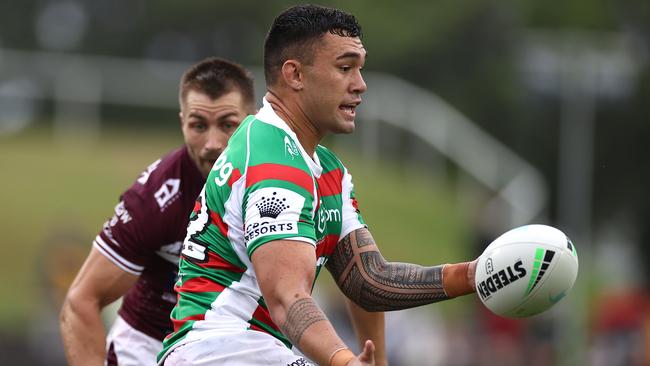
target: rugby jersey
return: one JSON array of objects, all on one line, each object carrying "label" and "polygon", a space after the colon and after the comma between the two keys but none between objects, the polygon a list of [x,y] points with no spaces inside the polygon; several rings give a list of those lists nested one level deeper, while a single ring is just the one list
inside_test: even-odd
[{"label": "rugby jersey", "polygon": [[178,280],[175,288],[178,294],[178,302],[171,314],[174,330],[164,341],[164,349],[159,355],[159,360],[178,345],[197,340],[213,332],[225,333],[246,330],[267,332],[289,347],[290,343],[272,320],[262,296],[250,258],[253,252],[263,244],[276,240],[299,240],[315,247],[316,277],[339,241],[352,231],[365,226],[356,202],[351,176],[338,158],[328,148],[318,145],[314,156],[309,156],[300,144],[295,134],[265,100],[264,105],[257,115],[247,117],[230,139],[227,147],[215,163],[193,209],[181,255]]}]

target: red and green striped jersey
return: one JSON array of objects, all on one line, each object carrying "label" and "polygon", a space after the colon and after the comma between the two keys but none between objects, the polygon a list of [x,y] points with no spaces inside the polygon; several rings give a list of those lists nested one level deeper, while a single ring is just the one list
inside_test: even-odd
[{"label": "red and green striped jersey", "polygon": [[310,157],[301,146],[295,134],[266,102],[257,115],[247,117],[231,138],[227,147],[215,163],[191,214],[179,265],[179,276],[175,289],[178,293],[178,302],[171,315],[175,331],[164,340],[164,349],[159,355],[159,360],[178,345],[203,338],[208,335],[246,330],[267,332],[291,348],[290,343],[271,319],[258,285],[250,257],[258,247],[274,240],[299,240],[313,245],[317,260],[317,275],[341,239],[354,230],[365,226],[357,207],[351,176],[337,157],[325,147],[318,146],[314,155]]}]

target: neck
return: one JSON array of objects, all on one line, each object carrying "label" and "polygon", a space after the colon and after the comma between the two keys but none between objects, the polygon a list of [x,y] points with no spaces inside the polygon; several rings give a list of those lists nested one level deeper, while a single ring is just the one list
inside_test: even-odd
[{"label": "neck", "polygon": [[276,92],[269,89],[265,96],[266,100],[270,104],[274,111],[289,127],[296,135],[301,145],[311,157],[314,153],[316,148],[323,136],[320,134],[306,114],[301,105],[291,98],[281,98]]}]

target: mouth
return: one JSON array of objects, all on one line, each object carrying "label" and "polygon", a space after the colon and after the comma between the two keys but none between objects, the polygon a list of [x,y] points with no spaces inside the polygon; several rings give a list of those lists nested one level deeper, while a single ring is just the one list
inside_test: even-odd
[{"label": "mouth", "polygon": [[360,100],[352,102],[341,104],[338,108],[348,119],[353,120],[356,115],[356,108],[361,102]]}]

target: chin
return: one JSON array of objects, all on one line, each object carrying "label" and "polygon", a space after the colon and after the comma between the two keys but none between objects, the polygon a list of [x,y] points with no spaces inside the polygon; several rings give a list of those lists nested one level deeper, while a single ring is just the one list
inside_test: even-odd
[{"label": "chin", "polygon": [[332,130],[333,133],[338,134],[349,134],[355,131],[355,122],[353,121],[342,121],[337,124],[337,125],[336,124]]}]

